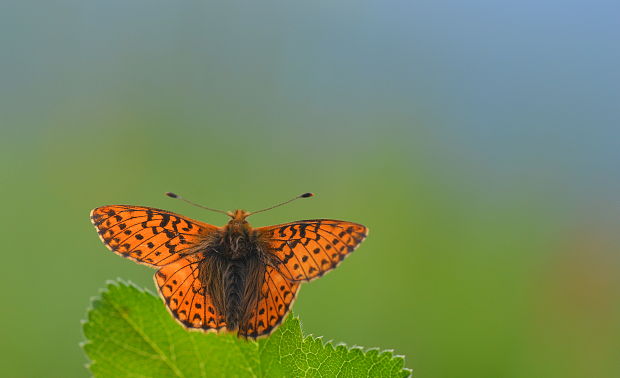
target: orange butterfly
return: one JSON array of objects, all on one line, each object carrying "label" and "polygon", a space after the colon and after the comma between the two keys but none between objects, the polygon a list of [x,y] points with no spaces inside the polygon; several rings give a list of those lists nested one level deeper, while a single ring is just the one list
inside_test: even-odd
[{"label": "orange butterfly", "polygon": [[317,278],[334,268],[363,241],[369,231],[365,226],[351,222],[323,219],[306,220],[253,229],[246,220],[247,216],[280,206],[299,198],[311,197],[312,193],[306,193],[278,205],[255,212],[240,210],[226,212],[200,206],[171,193],[166,194],[173,198],[178,198],[196,206],[226,214],[232,218],[224,227],[217,227],[167,211],[153,208],[125,205],[102,206],[91,211],[91,219],[105,245],[114,252],[142,264],[159,268],[154,277],[160,294],[174,318],[188,329],[198,329],[207,332],[236,331],[239,337],[254,338],[269,335],[285,318],[295,298],[301,283]]}]

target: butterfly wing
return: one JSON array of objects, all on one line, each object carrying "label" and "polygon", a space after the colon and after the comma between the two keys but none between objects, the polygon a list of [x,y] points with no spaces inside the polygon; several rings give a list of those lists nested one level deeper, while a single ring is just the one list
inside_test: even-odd
[{"label": "butterfly wing", "polygon": [[257,228],[262,242],[267,245],[267,249],[276,256],[280,263],[278,268],[285,278],[295,281],[308,281],[318,277],[334,268],[366,238],[369,229],[360,224],[343,221],[324,219],[316,219],[314,220],[305,220],[273,226]]},{"label": "butterfly wing", "polygon": [[122,205],[98,207],[91,212],[91,221],[95,226],[103,243],[111,250],[116,253],[140,263],[152,266],[162,266],[172,263],[182,257],[196,252],[208,239],[209,235],[216,231],[218,227],[184,217],[168,211],[146,207]]},{"label": "butterfly wing", "polygon": [[204,257],[204,253],[200,252],[180,259],[158,270],[155,275],[155,282],[167,307],[174,318],[187,328],[217,332],[226,327],[224,315],[218,313],[210,297],[206,292],[199,277],[199,263]]},{"label": "butterfly wing", "polygon": [[287,315],[299,289],[300,282],[288,280],[273,267],[267,266],[265,272],[260,295],[255,308],[251,310],[249,318],[240,324],[238,334],[243,337],[250,338],[256,338],[269,335],[283,320]]}]

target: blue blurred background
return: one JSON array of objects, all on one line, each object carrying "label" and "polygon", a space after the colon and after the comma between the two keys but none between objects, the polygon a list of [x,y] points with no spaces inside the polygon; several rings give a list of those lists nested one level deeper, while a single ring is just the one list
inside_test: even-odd
[{"label": "blue blurred background", "polygon": [[394,349],[418,377],[620,377],[620,199],[620,61],[618,3],[610,1],[497,2],[493,1],[186,1],[58,1],[52,2],[0,1],[0,142],[3,256],[0,352],[4,377],[89,376],[80,347],[81,325],[89,300],[109,278],[123,277],[153,290],[152,270],[117,257],[103,248],[87,216],[95,206],[124,203],[164,208],[221,226],[227,219],[163,197],[170,190],[211,207],[258,209],[309,190],[318,196],[252,218],[256,226],[314,217],[338,218],[367,224],[372,231],[366,242],[332,274],[304,286],[295,307],[306,332],[353,345]]}]

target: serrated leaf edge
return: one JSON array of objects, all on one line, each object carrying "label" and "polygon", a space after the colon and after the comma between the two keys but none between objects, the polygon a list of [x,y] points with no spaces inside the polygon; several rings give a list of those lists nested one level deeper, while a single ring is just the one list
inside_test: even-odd
[{"label": "serrated leaf edge", "polygon": [[94,303],[99,300],[103,300],[103,294],[107,293],[112,286],[118,287],[122,286],[134,289],[140,293],[154,295],[150,290],[141,287],[131,281],[125,280],[119,277],[113,280],[111,279],[105,281],[104,287],[100,288],[99,289],[97,294],[89,298],[89,304],[86,309],[85,314],[85,318],[80,319],[81,331],[83,340],[78,344],[83,354],[87,361],[83,366],[90,371],[91,366],[97,361],[91,359],[91,357],[86,353],[85,346],[91,343],[85,334],[85,326],[89,321],[89,313],[94,310]]},{"label": "serrated leaf edge", "polygon": [[395,355],[393,349],[382,349],[378,347],[372,347],[366,348],[362,346],[354,345],[350,347],[346,344],[342,342],[336,344],[331,340],[327,342],[323,341],[324,336],[314,336],[314,334],[309,334],[303,337],[303,330],[301,327],[301,321],[299,317],[291,313],[290,316],[299,323],[300,328],[302,332],[302,341],[315,341],[317,340],[321,342],[323,348],[331,348],[331,350],[335,352],[339,346],[345,349],[347,353],[350,352],[359,351],[365,357],[371,352],[376,351],[378,356],[385,354],[391,356],[391,359],[400,359],[402,363],[401,371],[408,372],[410,377],[412,374],[412,369],[404,367],[405,361],[405,355]]}]

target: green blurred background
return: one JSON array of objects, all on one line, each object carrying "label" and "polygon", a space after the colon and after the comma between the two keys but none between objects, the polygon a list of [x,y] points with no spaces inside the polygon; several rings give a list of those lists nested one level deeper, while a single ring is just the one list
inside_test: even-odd
[{"label": "green blurred background", "polygon": [[255,227],[318,216],[361,222],[371,229],[368,240],[332,274],[304,286],[295,307],[306,332],[351,345],[394,349],[418,377],[620,377],[620,204],[620,103],[619,5],[603,1],[498,2],[360,1],[263,2],[219,1],[60,1],[50,2],[0,1],[0,142],[3,258],[0,351],[3,377],[87,377],[80,324],[90,300],[108,279],[121,277],[153,290],[152,270],[115,256],[101,244],[87,217],[92,208],[108,204],[134,204],[164,208],[221,226],[227,219],[163,197],[164,191],[174,191],[213,208],[255,210],[310,190],[318,196],[250,218]]}]

